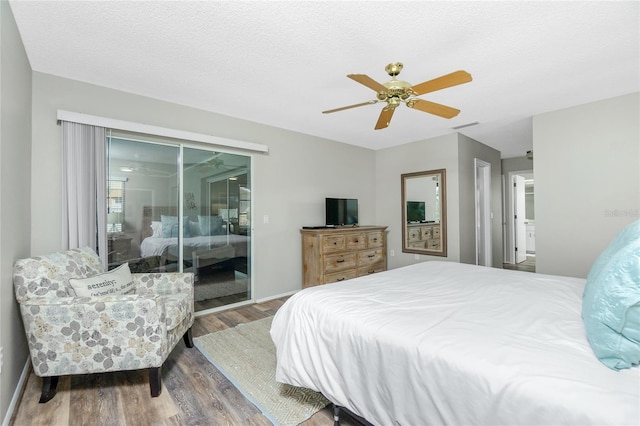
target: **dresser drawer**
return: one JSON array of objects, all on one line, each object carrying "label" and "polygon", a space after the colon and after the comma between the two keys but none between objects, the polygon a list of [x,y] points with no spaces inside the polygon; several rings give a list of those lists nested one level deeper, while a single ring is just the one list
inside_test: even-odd
[{"label": "dresser drawer", "polygon": [[365,267],[361,267],[357,268],[357,276],[363,276],[384,271],[386,270],[386,268],[384,262],[380,262],[380,263],[373,264]]},{"label": "dresser drawer", "polygon": [[381,232],[370,232],[366,234],[367,246],[369,248],[376,248],[383,247],[384,243],[383,237],[383,233]]},{"label": "dresser drawer", "polygon": [[436,250],[440,249],[440,240],[438,239],[431,239],[427,241],[427,249]]},{"label": "dresser drawer", "polygon": [[438,226],[434,226],[432,232],[432,238],[436,239],[440,239],[440,227]]},{"label": "dresser drawer", "polygon": [[329,253],[333,252],[344,251],[346,247],[346,239],[345,235],[336,235],[334,236],[326,236],[322,238],[322,248],[325,253]]},{"label": "dresser drawer", "polygon": [[421,227],[421,237],[423,240],[432,238],[432,227],[430,226],[423,226],[425,227]]},{"label": "dresser drawer", "polygon": [[366,244],[367,240],[366,239],[365,234],[354,234],[346,236],[346,244],[347,250],[358,250],[366,248]]},{"label": "dresser drawer", "polygon": [[338,282],[354,278],[356,278],[356,269],[350,269],[343,271],[339,272],[325,275],[324,283],[331,283]]},{"label": "dresser drawer", "polygon": [[420,232],[419,228],[415,228],[411,227],[413,228],[409,228],[407,232],[407,237],[409,242],[414,241],[419,241],[420,239]]},{"label": "dresser drawer", "polygon": [[325,273],[330,273],[342,270],[356,267],[356,257],[355,253],[347,253],[341,254],[331,255],[325,256],[324,269]]},{"label": "dresser drawer", "polygon": [[358,267],[374,264],[383,261],[383,257],[382,250],[378,249],[368,250],[358,252]]}]

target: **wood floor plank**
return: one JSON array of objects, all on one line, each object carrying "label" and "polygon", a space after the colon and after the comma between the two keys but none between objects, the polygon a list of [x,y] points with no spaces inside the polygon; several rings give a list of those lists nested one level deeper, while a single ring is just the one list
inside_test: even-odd
[{"label": "wood floor plank", "polygon": [[[142,425],[165,426],[218,425],[243,425],[268,426],[272,423],[218,370],[206,358],[197,348],[187,348],[181,340],[167,359],[161,370],[163,387],[159,397],[151,399],[147,370],[60,377],[58,392],[54,399],[45,404],[38,404],[42,382],[34,373],[30,372],[22,397],[9,424],[17,426],[30,425],[137,426]],[[258,304],[247,305],[198,317],[192,329],[194,338],[200,336],[273,315],[289,297],[285,297]],[[303,426],[333,426],[332,407],[327,407],[305,422]],[[344,426],[354,424],[345,419]]]},{"label": "wood floor plank", "polygon": [[101,373],[101,374],[69,376],[70,385],[69,410],[69,425],[78,426],[89,424],[114,425],[125,423],[123,408],[118,399],[118,391],[116,387],[116,376],[120,374],[124,375],[127,373]]},{"label": "wood floor plank", "polygon": [[54,425],[64,425],[69,424],[69,410],[70,382],[69,377],[60,377],[57,387],[57,394],[52,400],[45,404],[40,404],[39,401],[42,385],[42,379],[31,372],[27,381],[23,395],[12,420],[14,425],[31,425],[35,426]]}]

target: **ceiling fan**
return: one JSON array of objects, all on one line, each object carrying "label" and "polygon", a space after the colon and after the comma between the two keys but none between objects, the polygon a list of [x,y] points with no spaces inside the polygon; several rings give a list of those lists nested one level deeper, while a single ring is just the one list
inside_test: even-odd
[{"label": "ceiling fan", "polygon": [[[168,177],[175,174],[175,170],[167,169],[163,169],[161,164],[153,163],[134,162],[132,163],[125,163],[118,168],[122,172],[129,173],[134,172],[141,175],[159,177]],[[150,165],[155,166],[157,167],[150,167]]]},{"label": "ceiling fan", "polygon": [[389,81],[381,84],[364,74],[349,74],[347,77],[377,92],[377,99],[361,103],[324,111],[322,112],[326,114],[385,101],[387,105],[383,107],[375,127],[376,131],[388,127],[396,107],[404,102],[408,107],[449,119],[455,117],[461,111],[451,107],[417,98],[417,96],[465,83],[472,81],[471,75],[465,71],[460,70],[413,86],[407,82],[396,79],[403,67],[402,63],[389,63],[384,70],[393,78]]}]

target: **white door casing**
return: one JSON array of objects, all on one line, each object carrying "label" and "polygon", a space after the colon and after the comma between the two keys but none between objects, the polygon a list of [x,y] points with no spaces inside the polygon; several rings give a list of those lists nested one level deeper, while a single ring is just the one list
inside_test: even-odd
[{"label": "white door casing", "polygon": [[476,264],[484,266],[492,266],[492,220],[491,205],[491,164],[476,158],[474,159],[475,173],[475,212],[476,244]]},{"label": "white door casing", "polygon": [[514,223],[515,235],[514,247],[515,253],[515,263],[519,263],[526,260],[526,248],[525,201],[525,178],[519,175],[515,175],[513,178],[513,191],[514,213],[513,219]]}]

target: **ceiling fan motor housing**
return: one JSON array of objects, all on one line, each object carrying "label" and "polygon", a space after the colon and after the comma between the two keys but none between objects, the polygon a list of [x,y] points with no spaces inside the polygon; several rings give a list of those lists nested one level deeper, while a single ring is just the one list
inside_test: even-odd
[{"label": "ceiling fan motor housing", "polygon": [[394,78],[390,81],[382,84],[388,89],[386,93],[382,92],[378,93],[378,99],[383,100],[387,100],[387,98],[398,98],[402,100],[405,100],[410,97],[413,93],[411,89],[412,85],[405,81],[398,80]]}]

